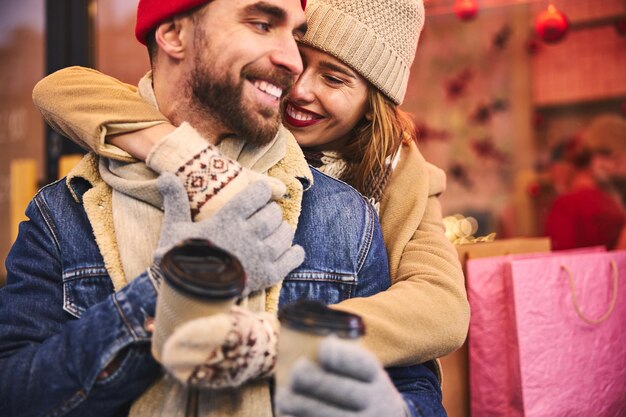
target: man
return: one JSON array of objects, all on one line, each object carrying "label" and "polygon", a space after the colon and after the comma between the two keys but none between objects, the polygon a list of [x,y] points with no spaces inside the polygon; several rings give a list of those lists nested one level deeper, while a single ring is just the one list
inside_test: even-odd
[{"label": "man", "polygon": [[[147,269],[156,270],[162,253],[183,237],[207,237],[238,255],[252,280],[246,306],[256,312],[276,306],[278,287],[273,285],[302,260],[302,253],[289,243],[292,235],[286,233],[267,186],[247,183],[257,178],[246,167],[270,174],[286,184],[289,197],[279,201],[287,220],[294,226],[303,203],[295,241],[303,245],[308,256],[291,281],[280,295],[282,304],[300,298],[316,298],[328,303],[340,301],[331,297],[368,296],[385,288],[388,270],[380,231],[371,210],[353,190],[318,173],[311,174],[293,142],[279,126],[278,98],[303,69],[294,40],[306,29],[301,4],[295,0],[230,0],[165,2],[141,0],[138,11],[137,37],[149,45],[153,69],[153,81],[146,77],[139,86],[143,96],[180,128],[170,133],[148,159],[148,165],[156,172],[177,172],[178,178],[163,173],[156,184],[156,175],[143,164],[124,164],[88,155],[65,180],[42,189],[26,211],[31,221],[25,223],[7,261],[7,285],[0,293],[0,415],[46,415],[109,416],[130,415],[176,415],[184,412],[188,392],[172,397],[172,390],[162,390],[162,370],[149,353],[159,279]],[[201,415],[272,415],[267,381],[257,379],[265,369],[260,369],[240,388],[200,394]],[[407,394],[405,402],[375,361],[356,352],[355,357],[368,363],[358,374],[361,395],[349,399],[366,409],[364,415],[403,415],[413,404]],[[208,168],[177,153],[178,147],[195,155],[209,155],[221,171],[212,171],[222,188],[215,195],[198,174]],[[329,271],[347,271],[335,284],[306,281]],[[316,245],[323,240],[340,243],[342,249],[330,257]],[[213,147],[192,138],[206,137],[225,154],[235,146],[234,159],[220,158]],[[230,315],[236,323],[241,315],[253,325],[263,318],[240,312]],[[222,205],[218,197],[232,188],[240,191]],[[200,184],[193,193],[185,193],[180,180]],[[302,190],[310,184],[313,174],[316,183],[303,195]],[[397,372],[397,378],[410,379],[412,374]],[[313,396],[324,398],[329,392],[316,392]],[[194,222],[189,217],[189,203]]]}]

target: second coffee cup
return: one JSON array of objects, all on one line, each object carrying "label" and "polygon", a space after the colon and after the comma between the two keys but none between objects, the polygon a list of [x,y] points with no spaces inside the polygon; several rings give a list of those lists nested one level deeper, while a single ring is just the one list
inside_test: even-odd
[{"label": "second coffee cup", "polygon": [[365,331],[364,325],[360,316],[332,309],[317,301],[300,300],[288,305],[280,310],[279,317],[281,324],[277,362],[275,370],[275,378],[277,388],[288,383],[290,372],[294,364],[299,358],[304,357],[314,362],[317,361],[317,352],[321,341],[327,336],[332,335],[349,341],[358,344]]}]

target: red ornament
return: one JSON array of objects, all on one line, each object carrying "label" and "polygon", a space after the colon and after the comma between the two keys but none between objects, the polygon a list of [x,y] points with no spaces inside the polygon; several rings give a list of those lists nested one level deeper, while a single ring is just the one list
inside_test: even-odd
[{"label": "red ornament", "polygon": [[478,5],[476,0],[457,0],[453,7],[453,9],[458,18],[464,21],[468,21],[473,19],[476,17],[478,10]]},{"label": "red ornament", "polygon": [[541,13],[537,18],[535,24],[535,30],[538,36],[546,43],[556,43],[563,39],[567,33],[569,28],[569,22],[566,15],[550,3],[547,10]]}]

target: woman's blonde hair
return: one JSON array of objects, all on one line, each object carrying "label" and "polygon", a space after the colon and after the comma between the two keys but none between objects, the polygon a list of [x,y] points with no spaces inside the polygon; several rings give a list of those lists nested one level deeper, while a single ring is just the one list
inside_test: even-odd
[{"label": "woman's blonde hair", "polygon": [[395,154],[401,144],[416,140],[415,125],[410,115],[402,110],[393,102],[377,89],[370,85],[368,95],[368,111],[366,116],[355,128],[354,138],[342,149],[342,157],[350,163],[343,179],[367,196],[367,184],[372,181],[372,176],[384,175],[386,170],[385,163],[386,158]]}]

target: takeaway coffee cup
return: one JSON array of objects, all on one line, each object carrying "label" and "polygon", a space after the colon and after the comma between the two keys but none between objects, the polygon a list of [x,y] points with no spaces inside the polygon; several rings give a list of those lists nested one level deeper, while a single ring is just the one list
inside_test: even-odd
[{"label": "takeaway coffee cup", "polygon": [[281,324],[277,362],[275,370],[276,388],[288,383],[290,370],[295,362],[301,357],[305,357],[313,361],[317,361],[317,353],[319,344],[323,338],[329,335],[334,335],[340,338],[348,340],[356,344],[360,343],[360,339],[365,330],[363,322],[360,316],[331,309],[319,302],[302,300],[288,305],[280,310],[279,317]]},{"label": "takeaway coffee cup", "polygon": [[238,259],[224,250],[214,246],[208,240],[198,239],[189,239],[180,243],[165,254],[161,262],[161,271],[163,278],[156,305],[155,328],[152,340],[152,354],[159,362],[166,341],[178,327],[192,320],[228,311],[243,291],[245,284],[245,273]]}]

